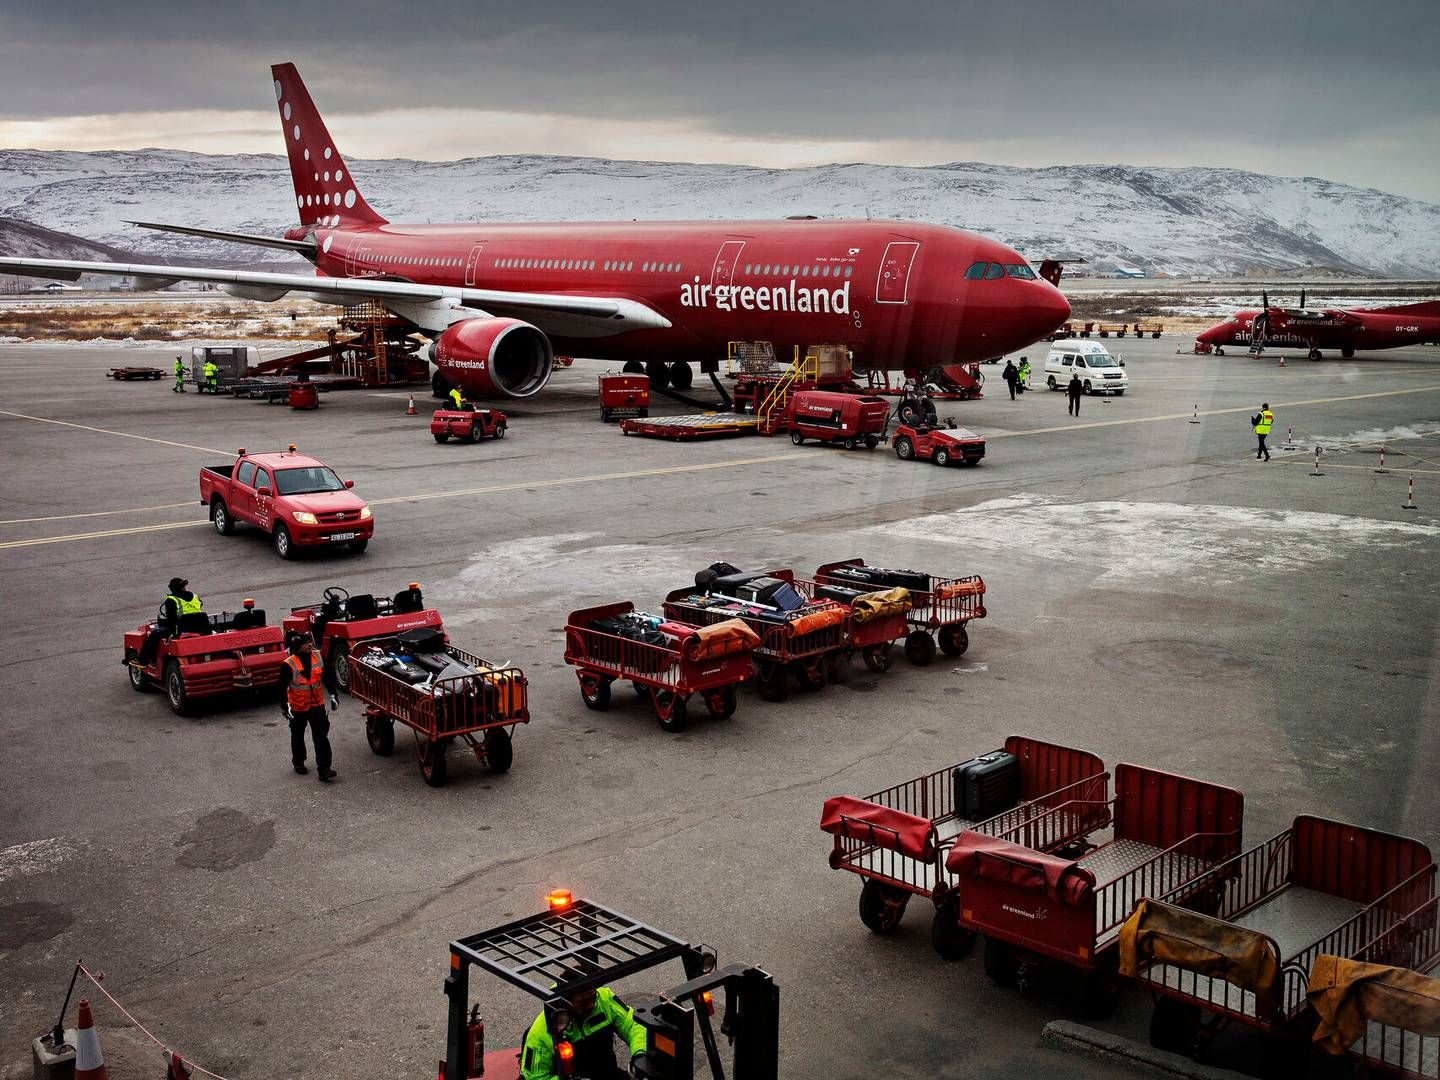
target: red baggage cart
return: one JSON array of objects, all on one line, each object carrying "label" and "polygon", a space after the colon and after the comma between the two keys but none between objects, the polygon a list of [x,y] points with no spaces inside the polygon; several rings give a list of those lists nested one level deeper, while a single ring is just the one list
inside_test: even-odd
[{"label": "red baggage cart", "polygon": [[1416,840],[1312,816],[1300,816],[1283,832],[1221,864],[1167,896],[1142,901],[1128,917],[1117,940],[1119,971],[1156,995],[1149,1036],[1156,1047],[1191,1054],[1228,1023],[1240,1023],[1272,1037],[1269,1050],[1276,1063],[1305,1052],[1307,1039],[1293,1027],[1307,1008],[1306,992],[1312,966],[1321,953],[1350,959],[1434,895],[1435,869],[1429,848]]},{"label": "red baggage cart", "polygon": [[600,374],[598,378],[601,422],[627,418],[648,418],[648,407],[650,403],[650,380],[645,374],[611,372]]},{"label": "red baggage cart", "polygon": [[437,610],[425,606],[419,583],[413,582],[392,597],[367,593],[351,594],[343,588],[334,586],[325,589],[321,603],[293,608],[283,622],[286,635],[295,632],[309,633],[329,668],[339,689],[348,693],[351,669],[351,655],[362,642],[392,637],[408,630],[432,628],[443,633],[442,617]]},{"label": "red baggage cart", "polygon": [[451,644],[444,644],[444,654],[469,670],[464,673],[415,684],[404,680],[381,665],[403,646],[394,638],[364,644],[352,657],[350,691],[366,705],[366,735],[373,752],[384,757],[393,752],[396,720],[413,730],[419,767],[427,784],[438,787],[448,782],[447,748],[458,738],[468,744],[478,760],[497,773],[507,772],[513,760],[512,727],[529,721],[527,680],[518,667],[494,665]]},{"label": "red baggage cart", "polygon": [[[1331,1054],[1345,1054],[1369,1074],[1400,1077],[1406,1080],[1432,1080],[1440,1075],[1440,896],[1435,896],[1365,946],[1351,962],[1322,953],[1311,972],[1308,996],[1320,1019],[1313,1040]],[[1354,1041],[1346,1039],[1337,1015],[1352,1008],[1364,1026]],[[1371,971],[1355,971],[1353,964],[1384,965],[1390,969],[1374,980]],[[1403,982],[1399,987],[1393,973],[1403,972]]]},{"label": "red baggage cart", "polygon": [[[1140,900],[1167,897],[1240,852],[1244,795],[1232,788],[1122,762],[1114,771],[1114,795],[1109,801],[1071,800],[996,834],[967,830],[956,839],[945,862],[961,895],[959,926],[986,935],[985,969],[1000,986],[1026,982],[1031,969],[1047,959],[1078,968],[1086,977],[1085,1007],[1098,1013],[1110,1008],[1115,994],[1114,965],[1119,928]],[[1089,829],[1084,853],[1073,857],[1079,828]]]},{"label": "red baggage cart", "polygon": [[[829,862],[832,868],[855,873],[864,880],[859,900],[860,920],[876,934],[886,934],[898,925],[912,896],[923,896],[934,904],[931,938],[936,951],[945,959],[959,959],[968,953],[976,937],[958,926],[958,895],[954,879],[944,864],[955,838],[968,829],[995,835],[1071,800],[1104,804],[1109,778],[1101,758],[1088,752],[1012,734],[999,751],[1015,756],[1018,775],[1015,803],[992,817],[970,819],[956,799],[955,773],[969,762],[963,762],[861,798],[838,796],[825,801],[820,828],[834,836]],[[1088,823],[1077,822],[1079,836],[1089,831]],[[1056,835],[1053,846],[1062,846],[1067,837]]]},{"label": "red baggage cart", "polygon": [[[937,645],[948,657],[959,657],[969,648],[968,621],[984,618],[987,614],[983,599],[987,589],[979,575],[951,578],[929,575],[929,588],[911,590],[912,608],[908,618],[911,629],[904,642],[907,660],[922,666],[933,661]],[[853,585],[854,581],[836,576],[833,571],[841,567],[866,567],[863,559],[855,558],[824,564],[816,572],[815,579],[823,584]]]},{"label": "red baggage cart", "polygon": [[[870,670],[881,673],[890,667],[892,643],[906,636],[911,600],[888,602],[869,607],[836,601],[846,612],[845,630],[846,652],[833,654],[828,658],[827,677],[832,681],[842,682],[846,678],[848,659],[858,652]],[[816,600],[816,589],[824,587],[815,580],[796,577],[791,569],[769,570],[769,576],[790,582],[806,600]],[[888,590],[876,589],[872,595],[883,593]]]},{"label": "red baggage cart", "polygon": [[784,700],[786,673],[792,671],[803,689],[814,691],[824,687],[832,655],[845,652],[845,609],[830,601],[811,601],[798,611],[789,613],[768,612],[725,596],[711,595],[693,587],[674,590],[664,600],[663,612],[668,620],[704,626],[738,617],[760,638],[752,654],[761,696],[770,701]]},{"label": "red baggage cart", "polygon": [[633,640],[592,628],[593,622],[635,612],[633,603],[621,602],[573,611],[567,619],[565,661],[575,667],[585,705],[604,712],[611,704],[611,684],[619,679],[629,681],[638,696],[648,699],[662,728],[676,733],[686,727],[689,698],[700,693],[711,716],[728,719],[737,707],[737,687],[752,674],[752,652],[759,641],[749,627],[733,619],[727,633],[703,633],[715,629],[676,622],[662,622],[665,645]]}]

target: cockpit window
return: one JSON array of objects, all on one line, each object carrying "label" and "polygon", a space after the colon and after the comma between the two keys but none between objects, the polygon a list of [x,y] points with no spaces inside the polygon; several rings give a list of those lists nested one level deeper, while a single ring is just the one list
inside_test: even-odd
[{"label": "cockpit window", "polygon": [[993,280],[1001,278],[1005,275],[1004,267],[998,263],[990,263],[985,276],[987,280]]},{"label": "cockpit window", "polygon": [[987,266],[987,262],[981,261],[972,264],[967,270],[964,276],[966,280],[979,280],[984,278]]},{"label": "cockpit window", "polygon": [[1033,270],[1026,264],[1005,264],[1006,273],[1013,278],[1028,280],[1034,280],[1037,276]]}]

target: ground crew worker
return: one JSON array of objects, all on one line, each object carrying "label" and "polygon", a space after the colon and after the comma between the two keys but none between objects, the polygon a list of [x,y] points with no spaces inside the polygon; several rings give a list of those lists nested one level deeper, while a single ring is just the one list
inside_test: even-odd
[{"label": "ground crew worker", "polygon": [[[590,1080],[621,1080],[625,1077],[643,1075],[647,1037],[646,1029],[634,1020],[632,1010],[621,1002],[608,987],[579,991],[569,999],[570,1016],[559,1038],[573,1048],[573,1059],[569,1070],[572,1075]],[[521,1056],[520,1080],[557,1080],[561,1071],[556,1058],[555,1041],[545,1015],[542,1011],[527,1031]],[[628,1073],[616,1066],[613,1039],[617,1035],[629,1045],[630,1068]]]},{"label": "ground crew worker", "polygon": [[1029,381],[1031,373],[1031,366],[1027,357],[1022,356],[1018,367],[1018,383],[1021,394],[1029,387]]},{"label": "ground crew worker", "polygon": [[176,635],[180,632],[182,616],[203,612],[203,600],[188,589],[188,579],[176,577],[169,580],[167,595],[162,603],[159,617],[155,625],[151,628],[136,660],[141,666],[147,666],[153,661],[158,650],[158,643],[162,638]]},{"label": "ground crew worker", "polygon": [[452,402],[452,408],[457,411],[463,411],[468,409],[473,411],[474,405],[466,401],[458,388],[452,388],[449,395]]},{"label": "ground crew worker", "polygon": [[281,670],[281,685],[284,692],[283,714],[289,722],[293,765],[296,774],[307,775],[305,729],[308,724],[314,746],[318,779],[323,782],[330,782],[337,774],[331,767],[331,748],[328,738],[329,722],[325,700],[327,690],[331,709],[338,709],[337,691],[332,675],[325,667],[308,634],[294,633],[289,640],[290,654]]},{"label": "ground crew worker", "polygon": [[181,356],[176,355],[173,367],[175,382],[171,392],[186,393],[184,384],[185,372],[184,362]]},{"label": "ground crew worker", "polygon": [[1002,378],[1006,382],[1009,392],[1011,401],[1016,400],[1016,388],[1019,376],[1018,370],[1012,361],[1007,359],[1005,366],[1002,372]]},{"label": "ground crew worker", "polygon": [[1266,443],[1267,436],[1272,429],[1274,421],[1274,415],[1267,403],[1263,403],[1261,412],[1251,417],[1258,440],[1257,453],[1257,460],[1263,459],[1268,462],[1270,457]]},{"label": "ground crew worker", "polygon": [[1067,412],[1072,415],[1078,417],[1080,413],[1081,398],[1083,394],[1083,385],[1079,377],[1078,372],[1072,371],[1072,377],[1066,388],[1068,403]]},{"label": "ground crew worker", "polygon": [[218,388],[217,377],[218,369],[213,360],[207,359],[203,368],[203,372],[206,389],[212,394],[218,393]]}]

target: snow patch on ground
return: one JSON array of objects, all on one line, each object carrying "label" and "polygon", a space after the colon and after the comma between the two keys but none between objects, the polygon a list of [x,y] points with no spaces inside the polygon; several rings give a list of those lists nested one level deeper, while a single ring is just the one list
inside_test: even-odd
[{"label": "snow patch on ground", "polygon": [[1440,435],[1440,421],[1430,421],[1384,429],[1370,429],[1339,435],[1313,434],[1312,441],[1324,447],[1351,448],[1390,446],[1400,442],[1422,440]]},{"label": "snow patch on ground", "polygon": [[0,850],[0,882],[53,870],[66,861],[76,852],[74,846],[66,840],[56,837],[36,840],[16,845]]},{"label": "snow patch on ground", "polygon": [[1440,538],[1440,527],[1332,514],[1207,505],[1109,501],[1067,504],[1042,495],[1018,494],[962,509],[920,517],[870,530],[878,537],[896,535],[930,542],[961,545],[997,556],[1017,554],[1104,568],[1097,582],[1165,581],[1172,584],[1180,576],[1192,585],[1223,586],[1257,574],[1302,569],[1373,548],[1398,548]]}]

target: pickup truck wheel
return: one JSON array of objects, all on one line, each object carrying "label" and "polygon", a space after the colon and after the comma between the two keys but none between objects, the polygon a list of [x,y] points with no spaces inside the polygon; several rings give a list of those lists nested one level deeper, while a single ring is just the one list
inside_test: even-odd
[{"label": "pickup truck wheel", "polygon": [[126,650],[126,664],[129,681],[132,689],[138,692],[145,692],[148,687],[148,682],[143,670],[135,663],[136,655],[135,650]]},{"label": "pickup truck wheel", "polygon": [[368,546],[369,540],[365,539],[350,542],[348,546],[352,552],[358,555],[364,552]]},{"label": "pickup truck wheel", "polygon": [[192,715],[188,694],[178,661],[172,659],[165,665],[164,682],[168,704],[175,714],[184,717]]},{"label": "pickup truck wheel", "polygon": [[503,728],[491,728],[483,743],[486,763],[491,772],[499,774],[509,770],[513,761],[513,745],[509,732]]},{"label": "pickup truck wheel", "polygon": [[914,446],[912,441],[909,437],[901,436],[895,442],[894,447],[897,458],[904,460],[911,460],[914,456]]},{"label": "pickup truck wheel", "polygon": [[234,523],[223,501],[218,498],[212,502],[211,513],[212,522],[218,534],[223,535],[232,535],[234,528]]},{"label": "pickup truck wheel", "polygon": [[288,560],[294,557],[294,548],[292,539],[287,528],[284,524],[277,524],[272,538],[275,551],[283,560]]},{"label": "pickup truck wheel", "polygon": [[331,648],[328,660],[331,672],[338,690],[348,695],[351,676],[351,668],[349,652],[347,646],[342,642],[336,642]]}]

